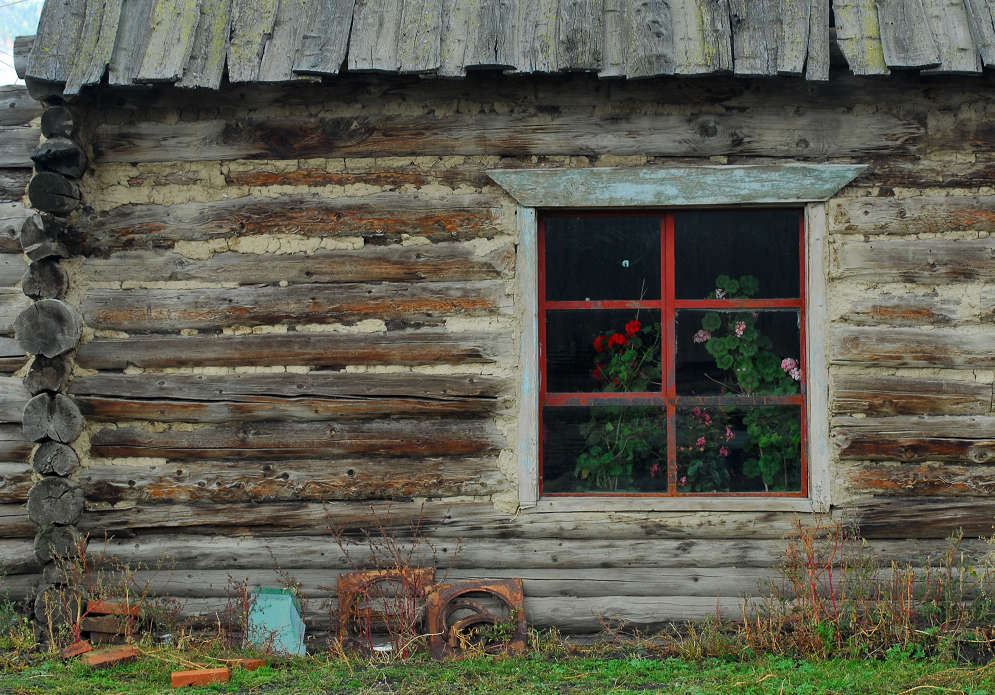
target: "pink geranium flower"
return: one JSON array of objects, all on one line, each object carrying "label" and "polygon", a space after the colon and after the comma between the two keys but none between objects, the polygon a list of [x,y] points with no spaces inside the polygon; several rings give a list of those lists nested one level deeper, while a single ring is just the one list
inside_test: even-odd
[{"label": "pink geranium flower", "polygon": [[746,325],[744,321],[740,321],[735,324],[735,332],[737,337],[742,337],[746,329]]},{"label": "pink geranium flower", "polygon": [[796,368],[790,369],[789,374],[793,380],[799,381],[801,377],[801,372],[800,368]]},{"label": "pink geranium flower", "polygon": [[791,370],[797,367],[797,362],[793,358],[787,357],[782,360],[780,367],[787,373]]},{"label": "pink geranium flower", "polygon": [[735,438],[735,434],[734,433],[728,425],[725,428],[725,435],[726,441],[729,441]]},{"label": "pink geranium flower", "polygon": [[720,456],[724,457],[728,457],[729,453],[729,450],[725,447],[724,446],[720,448],[719,452]]},{"label": "pink geranium flower", "polygon": [[696,332],[693,337],[693,341],[698,344],[706,342],[712,337],[710,332],[706,330],[702,329]]}]

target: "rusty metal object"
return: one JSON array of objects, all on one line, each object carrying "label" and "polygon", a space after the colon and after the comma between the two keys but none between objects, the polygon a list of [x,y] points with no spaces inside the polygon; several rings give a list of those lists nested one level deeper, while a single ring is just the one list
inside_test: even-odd
[{"label": "rusty metal object", "polygon": [[388,631],[397,627],[390,624],[402,616],[390,616],[367,605],[371,600],[382,600],[391,596],[386,590],[376,588],[378,584],[399,586],[403,593],[401,597],[413,614],[407,617],[413,622],[417,621],[422,602],[435,580],[435,568],[404,568],[387,570],[373,570],[340,574],[337,585],[339,636],[343,644],[360,647],[364,646],[355,628],[368,628],[375,623],[386,623]]},{"label": "rusty metal object", "polygon": [[[484,651],[493,652],[506,650],[515,653],[524,652],[527,642],[527,626],[525,616],[522,579],[507,579],[494,581],[480,580],[433,587],[426,600],[426,618],[431,650],[434,658],[439,659],[458,653],[474,643],[473,628],[480,626],[492,628],[491,640],[475,645]],[[481,595],[495,597],[507,607],[507,615],[496,615],[490,612],[479,599]],[[456,615],[468,612],[470,613],[456,620]]]}]

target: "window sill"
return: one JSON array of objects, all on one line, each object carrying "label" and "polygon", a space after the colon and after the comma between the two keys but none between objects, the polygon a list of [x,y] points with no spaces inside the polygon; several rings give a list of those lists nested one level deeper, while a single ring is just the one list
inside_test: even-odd
[{"label": "window sill", "polygon": [[596,497],[546,497],[539,500],[534,507],[521,509],[523,513],[580,512],[699,512],[703,511],[726,512],[781,512],[812,513],[824,511],[824,507],[815,500],[806,498],[738,497],[706,498],[698,497],[648,497],[642,498],[626,497]]}]

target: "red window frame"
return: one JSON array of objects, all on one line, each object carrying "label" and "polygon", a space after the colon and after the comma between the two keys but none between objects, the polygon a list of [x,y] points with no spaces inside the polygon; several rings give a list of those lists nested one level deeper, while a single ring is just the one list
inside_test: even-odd
[{"label": "red window frame", "polygon": [[[799,299],[676,299],[674,213],[666,211],[630,211],[608,210],[555,211],[541,212],[538,221],[538,320],[540,381],[539,388],[539,495],[544,496],[543,410],[546,406],[635,405],[659,405],[666,408],[668,492],[568,492],[546,493],[545,497],[759,497],[808,498],[807,431],[806,285],[806,255],[804,213],[799,208]],[[787,396],[762,395],[678,396],[675,382],[676,312],[680,309],[796,309],[800,317],[800,335],[799,358],[802,374],[799,394]],[[801,407],[801,490],[797,492],[679,492],[677,478],[677,408],[724,405],[796,405]],[[661,300],[546,301],[545,221],[557,217],[600,217],[659,217],[661,240]],[[661,390],[657,392],[565,393],[547,393],[546,326],[547,311],[597,309],[651,309],[661,311],[662,369]]]}]

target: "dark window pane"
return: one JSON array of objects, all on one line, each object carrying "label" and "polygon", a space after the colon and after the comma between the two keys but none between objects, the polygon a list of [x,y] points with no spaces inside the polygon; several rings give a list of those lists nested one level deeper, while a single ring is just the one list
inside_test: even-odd
[{"label": "dark window pane", "polygon": [[666,413],[663,407],[610,407],[547,407],[543,409],[542,453],[543,463],[543,489],[545,493],[572,492],[667,492],[666,451]]},{"label": "dark window pane", "polygon": [[676,385],[678,395],[757,394],[790,395],[799,393],[800,371],[798,364],[800,352],[799,312],[792,310],[741,310],[733,311],[679,310],[676,319]]},{"label": "dark window pane", "polygon": [[660,312],[655,310],[560,310],[547,312],[546,345],[547,392],[659,391],[661,387],[660,340]]},{"label": "dark window pane", "polygon": [[737,492],[801,492],[801,408],[797,406],[764,406],[747,408],[698,407],[691,409],[678,409],[677,430],[677,463],[678,491],[688,493]]},{"label": "dark window pane", "polygon": [[[675,213],[676,295],[678,299],[695,299],[714,298],[718,285],[727,285],[723,290],[734,289],[728,296],[762,298],[798,298],[800,294],[799,228],[800,210],[746,210],[742,211],[689,211]],[[738,287],[743,276],[751,277],[742,288]],[[733,280],[730,287],[728,280],[717,281],[721,275]]]},{"label": "dark window pane", "polygon": [[624,300],[659,299],[661,282],[660,217],[560,217],[545,218],[545,267],[546,297],[548,301]]}]

